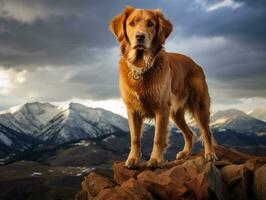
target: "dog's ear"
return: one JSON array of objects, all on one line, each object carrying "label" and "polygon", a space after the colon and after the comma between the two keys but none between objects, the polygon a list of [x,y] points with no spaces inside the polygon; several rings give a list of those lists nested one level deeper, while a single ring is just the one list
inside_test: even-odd
[{"label": "dog's ear", "polygon": [[116,36],[118,42],[120,42],[124,39],[125,33],[125,22],[128,16],[133,12],[135,8],[134,8],[130,6],[126,6],[123,12],[113,18],[109,26],[110,31]]},{"label": "dog's ear", "polygon": [[162,45],[164,44],[166,39],[170,34],[171,33],[173,28],[172,24],[169,20],[165,19],[164,15],[162,14],[161,10],[157,9],[155,10],[154,11],[157,17],[158,22],[157,29],[157,35],[159,43]]}]

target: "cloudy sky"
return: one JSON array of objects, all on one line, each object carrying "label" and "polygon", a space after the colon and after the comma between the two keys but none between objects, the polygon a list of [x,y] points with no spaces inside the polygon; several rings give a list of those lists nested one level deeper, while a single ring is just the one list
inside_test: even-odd
[{"label": "cloudy sky", "polygon": [[118,89],[118,66],[119,50],[115,39],[108,29],[108,22],[122,10],[125,5],[151,9],[160,8],[173,23],[174,29],[166,44],[166,50],[187,54],[204,68],[210,89],[213,111],[230,108],[238,108],[246,111],[255,107],[262,107],[266,105],[266,0],[171,0],[167,1],[159,0],[134,1],[72,0],[0,0],[0,111],[16,105],[34,101],[46,101],[59,103],[73,101],[83,103],[90,106],[97,106],[113,110],[118,113],[124,112]]}]

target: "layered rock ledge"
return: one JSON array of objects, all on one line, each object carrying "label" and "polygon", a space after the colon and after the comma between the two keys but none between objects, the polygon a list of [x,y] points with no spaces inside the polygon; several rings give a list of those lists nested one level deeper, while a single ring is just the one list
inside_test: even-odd
[{"label": "layered rock ledge", "polygon": [[138,169],[133,170],[125,168],[123,162],[115,162],[113,166],[113,178],[111,179],[104,177],[93,172],[86,176],[81,184],[82,190],[76,196],[76,200],[106,200],[176,200],[180,199],[185,200],[205,200],[212,199],[225,200],[229,199],[236,200],[254,199],[261,200],[266,199],[266,157],[257,157],[244,154],[232,149],[228,149],[221,146],[215,147],[219,161],[209,162],[205,162],[201,153],[179,160],[168,162],[163,169],[148,169],[144,161]]}]

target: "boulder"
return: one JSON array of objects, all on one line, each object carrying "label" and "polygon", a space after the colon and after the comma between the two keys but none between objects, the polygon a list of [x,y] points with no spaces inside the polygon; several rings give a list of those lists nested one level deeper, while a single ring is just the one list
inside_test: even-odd
[{"label": "boulder", "polygon": [[265,200],[266,198],[266,164],[264,164],[264,165],[260,167],[255,171],[253,179],[253,191],[254,195],[257,200]]},{"label": "boulder", "polygon": [[131,178],[136,178],[137,174],[138,174],[138,170],[131,170],[127,168],[124,167],[124,162],[116,162],[113,164],[114,180],[119,184],[121,184]]},{"label": "boulder", "polygon": [[228,165],[222,168],[221,168],[220,172],[224,182],[226,185],[230,195],[230,199],[241,199],[245,200],[246,199],[250,199],[251,194],[250,193],[250,187],[252,174],[250,170],[243,164],[238,165],[234,164],[230,165]]},{"label": "boulder", "polygon": [[169,199],[169,200],[173,199],[177,199],[183,197],[188,192],[188,188],[183,184],[176,179],[164,173],[157,174],[151,171],[145,171],[138,175],[138,182],[140,182],[145,188],[147,190],[154,196],[158,197],[160,199]]},{"label": "boulder", "polygon": [[[97,196],[99,192],[107,188],[109,188],[113,187],[117,185],[114,181],[99,175],[93,172],[92,172],[87,176],[85,177],[81,184],[82,188],[83,189],[81,190],[86,192],[86,196],[88,199]],[[79,195],[79,199],[77,200],[81,200],[84,199],[85,194],[84,193],[80,193]]]},{"label": "boulder", "polygon": [[189,200],[209,200],[207,199],[225,200],[229,199],[236,200],[257,199],[259,200],[266,199],[266,161],[265,157],[256,157],[244,154],[232,149],[227,149],[223,147],[216,147],[216,151],[217,155],[220,160],[211,162],[205,162],[202,153],[191,155],[191,156],[180,160],[176,160],[166,163],[163,169],[151,169],[146,167],[146,162],[142,162],[138,169],[128,169],[124,167],[124,162],[115,162],[113,166],[113,179],[109,179],[91,172],[82,183],[82,190],[76,196],[76,200],[87,200],[91,199],[104,200],[106,199],[111,200],[129,199],[130,200],[176,200],[180,199]]},{"label": "boulder", "polygon": [[153,198],[149,192],[140,184],[133,178],[131,178],[123,183],[120,187],[109,188],[102,191],[98,194],[97,199],[98,200],[107,200],[105,199],[112,200],[126,200],[124,199],[131,200],[153,200]]}]

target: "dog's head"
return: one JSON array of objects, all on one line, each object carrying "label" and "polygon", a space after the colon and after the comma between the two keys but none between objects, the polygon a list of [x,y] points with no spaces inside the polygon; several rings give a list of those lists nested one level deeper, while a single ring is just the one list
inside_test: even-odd
[{"label": "dog's head", "polygon": [[116,37],[118,42],[122,45],[127,45],[131,50],[135,50],[150,51],[151,47],[152,49],[154,44],[161,47],[165,42],[165,39],[168,37],[172,30],[172,25],[170,21],[164,18],[163,13],[159,10],[154,10],[136,9],[132,7],[127,6],[122,13],[114,17],[110,24],[110,29]]}]

